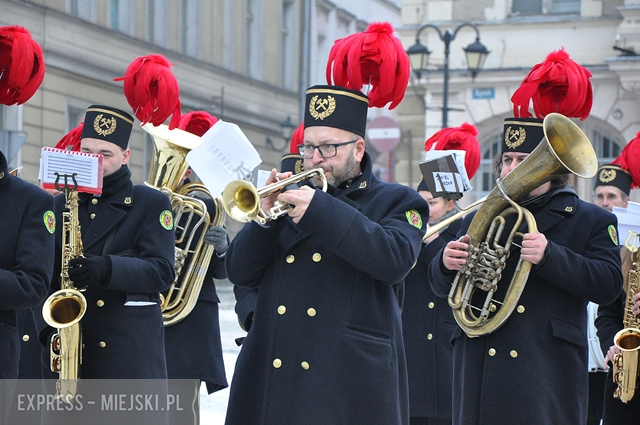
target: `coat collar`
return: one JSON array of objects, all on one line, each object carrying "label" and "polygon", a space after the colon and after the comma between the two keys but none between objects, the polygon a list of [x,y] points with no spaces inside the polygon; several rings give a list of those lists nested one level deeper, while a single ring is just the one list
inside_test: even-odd
[{"label": "coat collar", "polygon": [[578,207],[578,196],[571,186],[560,190],[550,198],[548,202],[542,208],[542,210],[535,215],[538,231],[542,233],[554,226],[563,219],[574,215]]}]

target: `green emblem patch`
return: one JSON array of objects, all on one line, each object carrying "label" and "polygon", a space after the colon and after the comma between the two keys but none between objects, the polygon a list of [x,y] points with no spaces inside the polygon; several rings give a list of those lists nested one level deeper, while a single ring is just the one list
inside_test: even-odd
[{"label": "green emblem patch", "polygon": [[609,235],[611,239],[615,245],[618,245],[618,239],[616,227],[613,225],[609,225],[608,230]]},{"label": "green emblem patch", "polygon": [[164,210],[160,215],[159,219],[161,226],[167,230],[172,230],[173,228],[173,216],[171,211],[167,210]]},{"label": "green emblem patch", "polygon": [[55,221],[55,216],[53,212],[49,210],[44,213],[43,217],[43,221],[46,228],[49,232],[52,235],[55,231],[56,222]]},{"label": "green emblem patch", "polygon": [[420,229],[422,228],[422,220],[420,214],[415,210],[410,210],[405,213],[406,215],[407,221],[412,225]]}]

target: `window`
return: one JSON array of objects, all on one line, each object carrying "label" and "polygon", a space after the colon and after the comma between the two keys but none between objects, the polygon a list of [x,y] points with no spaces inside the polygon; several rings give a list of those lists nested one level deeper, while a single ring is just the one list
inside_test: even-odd
[{"label": "window", "polygon": [[238,38],[236,35],[238,5],[235,0],[225,0],[223,9],[224,13],[223,20],[224,29],[223,42],[223,57],[222,66],[232,71],[236,71],[237,63],[237,59],[236,54],[239,49],[236,44]]},{"label": "window", "polygon": [[168,18],[168,14],[169,6],[166,0],[147,0],[146,5],[146,17],[145,21],[146,25],[145,32],[145,37],[147,41],[162,47],[168,48],[168,35],[170,26]]},{"label": "window", "polygon": [[487,140],[482,146],[482,156],[479,168],[471,182],[473,189],[474,201],[488,195],[495,185],[495,177],[493,173],[493,157],[500,152],[501,146],[502,134],[496,134],[496,135]]},{"label": "window", "polygon": [[183,0],[180,5],[180,52],[198,59],[202,59],[201,38],[201,17],[199,0]]},{"label": "window", "polygon": [[598,129],[593,129],[591,140],[594,146],[595,151],[598,158],[599,165],[610,163],[619,156],[625,143],[620,143]]},{"label": "window", "polygon": [[262,51],[260,42],[262,38],[261,29],[261,21],[257,18],[263,15],[261,9],[263,2],[259,2],[255,0],[245,0],[245,20],[244,49],[244,70],[247,75],[253,78],[262,79],[262,71],[261,64],[262,60],[261,53]]},{"label": "window", "polygon": [[96,14],[95,0],[66,0],[66,10],[69,14],[80,18],[93,23],[96,23],[97,19]]},{"label": "window", "polygon": [[580,0],[513,0],[512,7],[512,16],[523,15],[557,14],[576,13],[580,13]]},{"label": "window", "polygon": [[22,131],[22,106],[10,106],[0,105],[0,149],[7,160],[9,171],[22,165],[22,146],[28,136],[26,132]]},{"label": "window", "polygon": [[281,60],[280,65],[281,73],[280,82],[281,86],[290,89],[295,89],[295,71],[296,63],[294,60],[294,39],[293,0],[282,0],[282,7],[281,39],[280,48]]},{"label": "window", "polygon": [[134,36],[134,31],[135,5],[134,3],[122,0],[110,0],[107,12],[107,21],[110,29],[129,35]]}]

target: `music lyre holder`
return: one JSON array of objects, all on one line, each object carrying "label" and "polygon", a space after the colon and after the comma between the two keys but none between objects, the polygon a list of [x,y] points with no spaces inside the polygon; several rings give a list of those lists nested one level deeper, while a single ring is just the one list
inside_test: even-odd
[{"label": "music lyre holder", "polygon": [[[56,179],[54,183],[54,188],[60,192],[64,193],[66,199],[68,199],[68,195],[70,192],[77,191],[78,185],[76,178],[77,173],[69,174],[61,174],[55,171]],[[60,186],[59,182],[62,177],[64,180],[64,185]],[[73,183],[72,185],[69,185],[69,179],[71,179]]]}]

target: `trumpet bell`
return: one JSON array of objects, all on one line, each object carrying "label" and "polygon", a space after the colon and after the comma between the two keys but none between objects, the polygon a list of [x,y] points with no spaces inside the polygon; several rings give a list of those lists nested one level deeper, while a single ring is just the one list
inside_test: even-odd
[{"label": "trumpet bell", "polygon": [[225,188],[222,195],[222,201],[224,209],[229,216],[233,219],[240,222],[248,222],[253,220],[258,216],[260,207],[259,203],[260,199],[258,192],[252,184],[243,180],[237,180],[228,184]]}]

